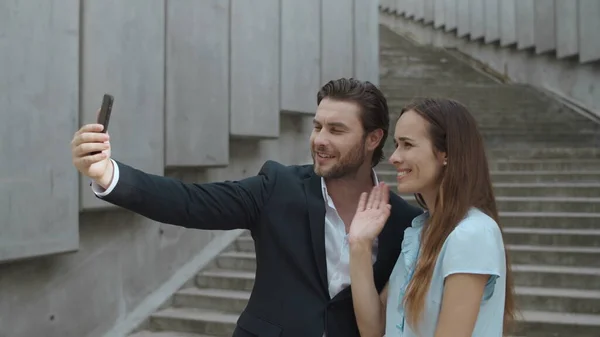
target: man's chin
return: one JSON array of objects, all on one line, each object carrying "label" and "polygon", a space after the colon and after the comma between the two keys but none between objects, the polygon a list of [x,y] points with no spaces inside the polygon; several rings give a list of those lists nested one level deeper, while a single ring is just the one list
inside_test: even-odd
[{"label": "man's chin", "polygon": [[314,164],[313,168],[316,175],[323,177],[325,177],[327,173],[327,171],[322,169],[322,168],[315,165]]},{"label": "man's chin", "polygon": [[313,167],[315,174],[322,177],[327,178],[330,172],[331,172],[331,168],[325,167],[322,166],[315,163],[314,165],[313,163]]}]

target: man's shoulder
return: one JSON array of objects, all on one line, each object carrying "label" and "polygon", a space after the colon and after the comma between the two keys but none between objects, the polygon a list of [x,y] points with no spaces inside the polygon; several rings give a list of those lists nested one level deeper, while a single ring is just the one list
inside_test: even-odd
[{"label": "man's shoulder", "polygon": [[391,212],[392,217],[406,218],[411,220],[415,217],[423,213],[423,210],[419,207],[413,205],[401,197],[397,193],[390,192],[390,198],[389,202],[392,207]]},{"label": "man's shoulder", "polygon": [[272,160],[267,160],[263,165],[260,170],[259,174],[274,175],[285,175],[289,177],[294,176],[301,179],[308,178],[314,174],[313,164],[306,164],[288,165]]}]

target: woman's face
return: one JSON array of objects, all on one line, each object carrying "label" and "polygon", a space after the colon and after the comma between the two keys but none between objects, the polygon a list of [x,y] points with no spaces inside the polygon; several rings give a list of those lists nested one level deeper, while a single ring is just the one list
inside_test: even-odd
[{"label": "woman's face", "polygon": [[394,140],[396,144],[396,148],[389,161],[394,165],[397,171],[397,176],[398,190],[400,194],[408,194],[419,193],[423,195],[435,195],[439,187],[439,178],[445,164],[445,154],[435,151],[429,135],[429,123],[416,112],[409,110],[402,114],[397,123],[395,129]]}]

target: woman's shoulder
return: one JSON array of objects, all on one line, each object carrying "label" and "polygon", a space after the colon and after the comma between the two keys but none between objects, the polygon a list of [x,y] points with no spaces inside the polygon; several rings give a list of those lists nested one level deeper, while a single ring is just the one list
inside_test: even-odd
[{"label": "woman's shoulder", "polygon": [[459,240],[470,240],[482,239],[501,238],[502,236],[499,225],[493,218],[476,208],[471,208],[466,215],[458,224],[448,237],[448,239]]}]

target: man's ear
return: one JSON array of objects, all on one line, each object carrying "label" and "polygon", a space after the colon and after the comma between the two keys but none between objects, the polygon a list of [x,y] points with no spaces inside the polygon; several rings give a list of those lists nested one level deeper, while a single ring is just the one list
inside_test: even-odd
[{"label": "man's ear", "polygon": [[384,133],[382,129],[377,129],[373,131],[372,131],[367,135],[367,139],[366,140],[367,144],[366,145],[369,151],[371,151],[375,150],[380,143],[383,137]]}]

